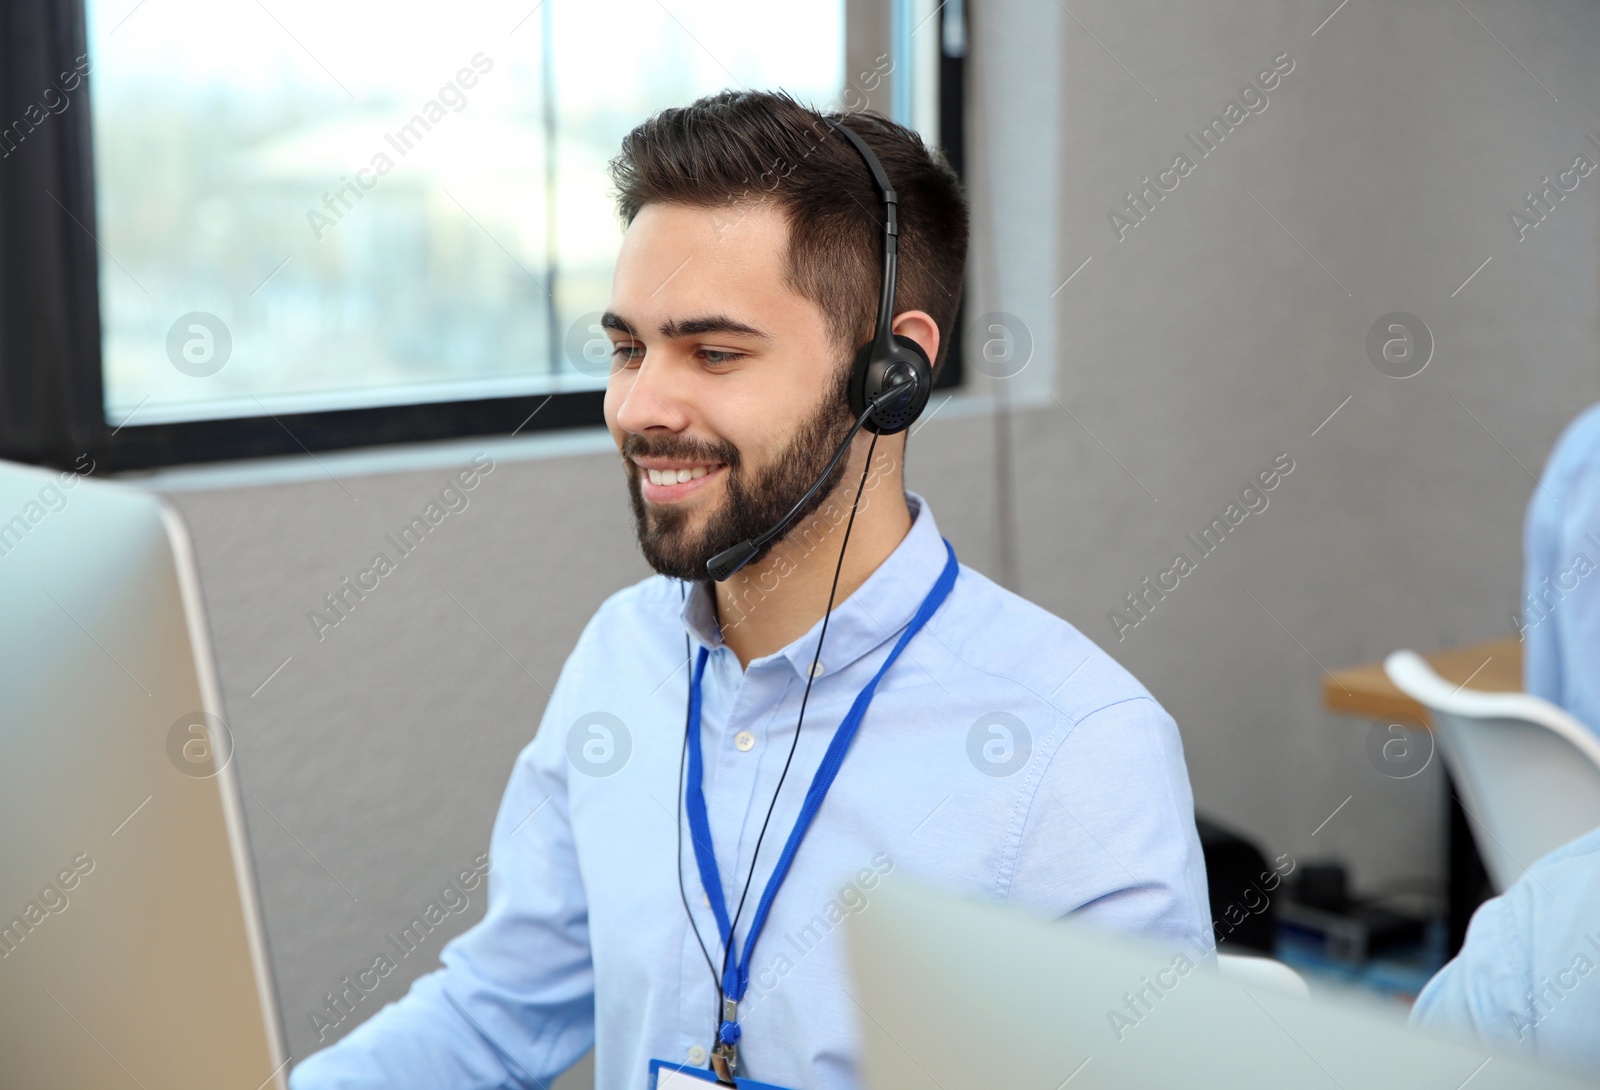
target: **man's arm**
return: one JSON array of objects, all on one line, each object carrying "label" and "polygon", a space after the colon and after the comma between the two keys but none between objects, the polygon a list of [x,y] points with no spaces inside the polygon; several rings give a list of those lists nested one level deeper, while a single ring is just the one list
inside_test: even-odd
[{"label": "man's arm", "polygon": [[557,683],[536,736],[517,758],[491,834],[487,913],[482,921],[443,947],[440,968],[416,980],[404,998],[388,1004],[336,1044],[304,1060],[291,1073],[290,1090],[356,1090],[360,1088],[451,1090],[543,1086],[591,1048],[594,1036],[593,979],[588,938],[587,911],[568,818],[564,738],[568,690],[583,683],[571,677],[591,632],[586,631]]},{"label": "man's arm", "polygon": [[1531,958],[1525,938],[1529,920],[1519,917],[1518,908],[1527,908],[1526,898],[1511,894],[1490,899],[1474,913],[1461,951],[1426,984],[1411,1010],[1410,1024],[1462,1040],[1531,1050],[1530,1033],[1537,1021],[1529,1012]]},{"label": "man's arm", "polygon": [[1204,863],[1195,824],[1192,795],[1176,723],[1152,698],[1139,696],[1106,706],[1063,728],[1068,732],[1042,769],[1025,824],[1007,899],[1059,915],[1069,914],[1168,945],[1194,959],[1209,958],[1214,950]]},{"label": "man's arm", "polygon": [[1504,1052],[1520,1052],[1541,1063],[1573,1068],[1592,1078],[1600,1068],[1600,1040],[1594,1031],[1600,1020],[1600,930],[1594,926],[1600,915],[1600,829],[1596,829],[1540,859],[1502,894],[1483,903],[1473,915],[1461,950],[1423,989],[1411,1011],[1411,1025]]}]

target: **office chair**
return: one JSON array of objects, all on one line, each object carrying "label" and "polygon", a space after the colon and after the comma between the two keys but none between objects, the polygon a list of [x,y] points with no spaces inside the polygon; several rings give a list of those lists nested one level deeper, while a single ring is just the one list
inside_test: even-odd
[{"label": "office chair", "polygon": [[1478,848],[1497,892],[1504,892],[1535,860],[1600,825],[1600,738],[1564,710],[1540,698],[1524,693],[1487,693],[1451,685],[1414,651],[1400,650],[1385,659],[1385,672],[1398,688],[1430,710],[1437,746],[1455,783],[1460,802],[1469,819]]}]

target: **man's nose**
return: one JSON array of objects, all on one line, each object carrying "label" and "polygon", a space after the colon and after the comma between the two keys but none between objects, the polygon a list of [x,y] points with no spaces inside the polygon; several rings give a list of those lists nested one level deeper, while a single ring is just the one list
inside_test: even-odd
[{"label": "man's nose", "polygon": [[617,411],[617,425],[627,432],[641,433],[653,428],[663,428],[679,432],[688,424],[688,414],[682,399],[682,382],[675,381],[670,361],[658,356],[653,359],[649,354],[632,373],[619,372],[615,379],[627,383],[622,402]]}]

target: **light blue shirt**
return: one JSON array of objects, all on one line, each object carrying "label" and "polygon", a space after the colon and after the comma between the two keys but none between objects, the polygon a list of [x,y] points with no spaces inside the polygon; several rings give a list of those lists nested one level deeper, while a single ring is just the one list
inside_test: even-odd
[{"label": "light blue shirt", "polygon": [[1551,455],[1528,507],[1524,530],[1525,569],[1520,631],[1524,644],[1524,689],[1564,708],[1591,729],[1600,732],[1600,405],[1590,407],[1567,427]]},{"label": "light blue shirt", "polygon": [[[442,948],[442,965],[339,1042],[293,1069],[292,1090],[365,1087],[452,1089],[543,1085],[594,1046],[598,1088],[643,1088],[651,1058],[705,1065],[717,1018],[715,984],[680,901],[676,859],[687,676],[684,635],[711,650],[703,683],[704,788],[725,898],[735,905],[792,736],[820,626],[744,670],[719,633],[710,587],[654,576],[611,596],[586,626],[555,687],[536,736],[517,758],[492,834],[486,918]],[[842,921],[870,909],[877,883],[890,871],[916,874],[954,889],[1058,917],[1074,915],[1192,952],[1213,950],[1206,879],[1180,737],[1172,719],[1134,678],[1069,624],[962,566],[949,596],[884,677],[834,784],[800,848],[753,954],[750,990],[740,1007],[742,1076],[797,1088],[856,1087],[859,1034]],[[939,576],[947,554],[927,502],[907,492],[914,525],[892,554],[831,616],[791,773],[776,806],[736,937],[738,945],[831,734]],[[681,860],[689,907],[720,970],[716,925],[701,888],[685,823]]]},{"label": "light blue shirt", "polygon": [[1600,832],[1599,828],[1562,847],[1537,862],[1503,894],[1482,904],[1472,918],[1462,950],[1425,987],[1412,1010],[1411,1023],[1503,1052],[1519,1053],[1539,1063],[1571,1069],[1592,1079],[1600,1075]]}]

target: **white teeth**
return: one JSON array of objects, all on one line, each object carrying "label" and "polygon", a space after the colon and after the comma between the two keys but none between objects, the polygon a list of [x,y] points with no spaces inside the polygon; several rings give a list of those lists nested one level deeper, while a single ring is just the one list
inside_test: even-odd
[{"label": "white teeth", "polygon": [[706,465],[699,465],[694,467],[662,470],[646,469],[648,479],[652,484],[665,485],[681,483],[704,476],[710,471]]}]

